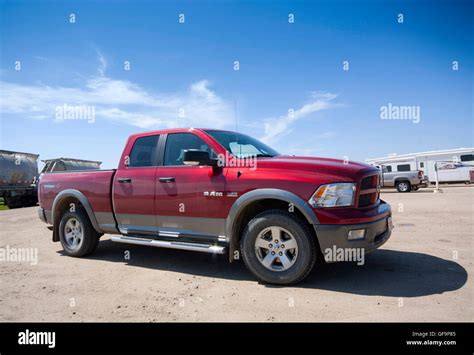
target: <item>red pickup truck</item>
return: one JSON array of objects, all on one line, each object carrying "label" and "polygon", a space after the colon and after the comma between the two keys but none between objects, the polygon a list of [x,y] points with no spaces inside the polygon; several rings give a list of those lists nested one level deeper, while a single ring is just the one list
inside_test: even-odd
[{"label": "red pickup truck", "polygon": [[360,248],[366,253],[373,251],[387,241],[391,233],[391,207],[379,198],[380,185],[378,169],[368,165],[332,159],[289,156],[282,156],[268,146],[249,136],[231,131],[192,128],[188,129],[172,129],[136,134],[129,137],[117,169],[45,173],[40,179],[38,190],[40,203],[39,218],[53,227],[53,241],[60,241],[65,253],[71,256],[81,257],[94,252],[103,233],[113,234],[111,241],[151,246],[198,251],[221,254],[227,253],[230,261],[242,258],[249,270],[261,281],[276,284],[289,284],[299,282],[307,276],[318,259],[329,261],[324,255],[325,251],[334,248]]}]

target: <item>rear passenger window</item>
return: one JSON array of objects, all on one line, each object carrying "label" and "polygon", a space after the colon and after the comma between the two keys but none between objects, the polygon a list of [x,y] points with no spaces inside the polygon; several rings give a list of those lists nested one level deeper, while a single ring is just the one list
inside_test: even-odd
[{"label": "rear passenger window", "polygon": [[384,166],[384,172],[392,172],[392,167],[390,166]]},{"label": "rear passenger window", "polygon": [[178,133],[174,134],[169,134],[167,138],[164,159],[164,166],[177,166],[184,165],[183,163],[184,151],[186,150],[193,149],[207,151],[211,158],[216,157],[216,155],[208,145],[200,138],[193,134],[189,133]]},{"label": "rear passenger window", "polygon": [[401,165],[397,165],[397,171],[409,171],[411,170],[410,165],[411,164],[403,164]]},{"label": "rear passenger window", "polygon": [[473,161],[474,159],[474,155],[472,154],[468,154],[464,155],[461,155],[460,158],[461,161]]},{"label": "rear passenger window", "polygon": [[57,161],[54,166],[53,172],[54,171],[66,171],[66,167],[64,163],[60,161]]},{"label": "rear passenger window", "polygon": [[135,142],[132,149],[130,154],[129,167],[142,167],[157,166],[157,156],[156,152],[159,135],[155,135],[153,136],[149,136],[138,138]]}]

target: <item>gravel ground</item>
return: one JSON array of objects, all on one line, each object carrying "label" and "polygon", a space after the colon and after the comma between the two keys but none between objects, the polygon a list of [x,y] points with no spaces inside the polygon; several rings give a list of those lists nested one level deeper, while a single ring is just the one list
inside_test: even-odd
[{"label": "gravel ground", "polygon": [[37,217],[36,207],[0,211],[0,248],[38,248],[38,263],[7,261],[0,262],[0,321],[273,321],[474,321],[473,280],[467,276],[473,273],[474,186],[446,186],[443,193],[435,194],[432,189],[422,189],[416,192],[402,194],[389,190],[382,192],[382,198],[392,205],[395,228],[391,238],[381,249],[367,256],[364,265],[358,266],[354,263],[340,263],[317,266],[303,284],[290,287],[269,286],[256,282],[241,262],[229,264],[226,257],[192,252],[162,249],[113,243],[108,235],[103,237],[95,254],[83,259],[73,258],[63,255],[60,244],[51,242],[51,233]]}]

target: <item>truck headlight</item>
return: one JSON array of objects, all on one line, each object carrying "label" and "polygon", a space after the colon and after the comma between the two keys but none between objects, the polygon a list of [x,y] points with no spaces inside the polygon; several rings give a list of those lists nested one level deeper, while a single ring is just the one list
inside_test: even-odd
[{"label": "truck headlight", "polygon": [[330,184],[325,184],[320,186],[313,195],[308,201],[311,206],[315,208],[326,207],[334,207],[349,206],[353,205],[353,203],[356,187],[356,183],[334,183]]}]

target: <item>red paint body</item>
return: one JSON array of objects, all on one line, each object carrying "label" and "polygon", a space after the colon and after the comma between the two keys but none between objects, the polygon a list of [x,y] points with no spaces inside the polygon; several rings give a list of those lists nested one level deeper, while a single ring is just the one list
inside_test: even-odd
[{"label": "red paint body", "polygon": [[[183,167],[170,167],[164,166],[140,168],[129,168],[125,162],[137,138],[150,135],[188,132],[197,135],[218,154],[225,154],[226,150],[201,129],[172,129],[131,135],[126,144],[117,170],[59,173],[49,173],[42,176],[39,185],[40,205],[45,210],[51,210],[54,199],[59,192],[66,189],[78,190],[87,198],[94,212],[105,212],[132,215],[179,216],[217,218],[226,218],[236,198],[227,196],[227,192],[236,192],[238,197],[249,191],[261,188],[274,188],[289,191],[307,201],[321,184],[337,182],[357,182],[356,202],[354,207],[344,207],[312,209],[321,224],[350,224],[371,222],[389,215],[389,208],[381,209],[378,193],[378,170],[370,165],[333,159],[283,156],[268,158],[258,158],[256,170],[250,167],[229,167],[215,168],[209,166]],[[373,180],[370,206],[361,208],[357,205],[362,179],[371,175]],[[223,196],[219,198],[210,198],[203,195],[204,191],[223,191]],[[158,182],[158,177],[175,176],[175,182],[164,184]],[[132,178],[134,182],[133,186],[119,183],[116,180],[124,177]],[[179,212],[179,206],[182,202],[185,207],[185,212]]]}]

